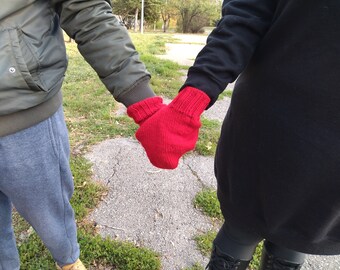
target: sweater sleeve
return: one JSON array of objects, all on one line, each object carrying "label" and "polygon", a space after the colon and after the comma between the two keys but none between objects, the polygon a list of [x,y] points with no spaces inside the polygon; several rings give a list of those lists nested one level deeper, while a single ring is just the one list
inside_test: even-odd
[{"label": "sweater sleeve", "polygon": [[65,31],[77,44],[80,52],[87,62],[91,65],[107,88],[117,100],[127,105],[154,95],[149,86],[150,75],[146,69],[145,65],[140,61],[139,56],[132,42],[126,29],[113,14],[110,1],[102,0],[93,0],[89,1],[79,0],[51,0],[59,14],[61,26]]},{"label": "sweater sleeve", "polygon": [[248,63],[258,44],[270,26],[275,10],[277,0],[224,0],[222,8],[222,17],[217,26],[208,37],[206,45],[197,56],[194,65],[188,70],[188,77],[183,87],[190,86],[200,89],[207,93],[211,100],[210,106],[216,101],[219,94],[226,88],[227,84],[234,81],[242,71]]}]

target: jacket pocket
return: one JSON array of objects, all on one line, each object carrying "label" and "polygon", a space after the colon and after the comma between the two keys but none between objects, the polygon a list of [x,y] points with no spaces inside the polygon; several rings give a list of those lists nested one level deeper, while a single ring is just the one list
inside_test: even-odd
[{"label": "jacket pocket", "polygon": [[9,58],[5,63],[1,59],[1,65],[7,65],[9,74],[9,81],[7,82],[12,85],[8,85],[9,89],[22,89],[20,90],[28,89],[36,91],[48,91],[39,78],[40,69],[40,65],[37,57],[29,46],[25,41],[24,35],[20,29],[7,29],[0,33],[0,39],[6,44],[7,43],[12,54],[4,58]]}]

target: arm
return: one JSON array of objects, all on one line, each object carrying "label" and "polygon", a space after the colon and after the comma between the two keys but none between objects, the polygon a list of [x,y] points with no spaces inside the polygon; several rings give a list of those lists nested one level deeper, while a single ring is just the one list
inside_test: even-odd
[{"label": "arm", "polygon": [[88,63],[93,67],[108,90],[112,93],[116,100],[123,103],[128,106],[145,98],[155,96],[149,85],[150,76],[136,51],[124,26],[123,27],[112,13],[112,8],[109,1],[101,0],[93,0],[89,1],[79,0],[52,0],[59,14],[61,26],[70,37],[75,40],[78,45],[78,49]]},{"label": "arm", "polygon": [[209,36],[206,45],[198,55],[193,66],[188,70],[188,78],[183,87],[188,86],[192,86],[205,92],[211,99],[210,106],[214,103],[221,92],[226,88],[227,84],[234,81],[247,65],[257,46],[268,29],[271,24],[277,3],[277,0],[224,0],[222,8],[222,17],[217,26]]}]

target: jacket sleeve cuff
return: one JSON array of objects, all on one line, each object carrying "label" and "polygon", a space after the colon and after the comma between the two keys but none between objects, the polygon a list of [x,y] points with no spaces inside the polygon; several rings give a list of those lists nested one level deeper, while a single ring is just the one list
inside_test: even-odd
[{"label": "jacket sleeve cuff", "polygon": [[130,90],[116,98],[118,102],[122,103],[127,107],[138,102],[147,98],[154,97],[155,95],[149,84],[150,78],[148,77],[144,77],[144,78],[135,84]]}]

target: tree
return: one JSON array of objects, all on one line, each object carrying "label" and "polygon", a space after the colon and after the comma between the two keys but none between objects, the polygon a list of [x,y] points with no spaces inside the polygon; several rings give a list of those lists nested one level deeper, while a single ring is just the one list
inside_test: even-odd
[{"label": "tree", "polygon": [[166,32],[169,27],[171,18],[173,18],[177,13],[177,12],[174,6],[174,1],[170,0],[162,0],[162,4],[160,8],[160,12],[163,23],[163,32]]},{"label": "tree", "polygon": [[163,0],[145,0],[145,14],[144,14],[146,22],[154,22],[159,20],[160,16],[160,12]]},{"label": "tree", "polygon": [[138,21],[138,13],[140,9],[140,1],[138,0],[113,0],[112,3],[114,15],[115,13],[120,19],[123,24],[129,29],[133,28],[134,26],[136,31],[136,25]]},{"label": "tree", "polygon": [[[121,20],[128,29],[134,27],[136,32],[139,19],[141,7],[141,0],[113,0],[112,2],[114,14],[118,15],[121,19]],[[153,23],[159,19],[160,9],[162,2],[161,0],[144,0],[144,19],[148,22]]]},{"label": "tree", "polygon": [[175,8],[178,12],[180,20],[179,21],[179,26],[180,30],[184,33],[195,32],[199,31],[202,27],[210,24],[214,20],[219,19],[220,9],[220,1],[212,0],[209,1],[205,0],[173,0],[173,4]]}]

